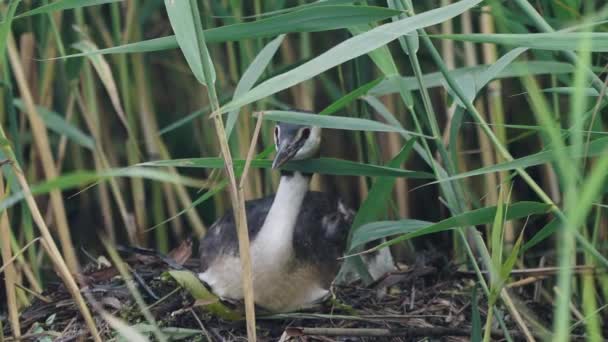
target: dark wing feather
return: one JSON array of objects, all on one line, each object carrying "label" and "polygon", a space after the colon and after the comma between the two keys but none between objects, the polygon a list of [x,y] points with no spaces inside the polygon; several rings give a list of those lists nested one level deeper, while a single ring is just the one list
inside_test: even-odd
[{"label": "dark wing feather", "polygon": [[348,232],[352,223],[350,217],[339,210],[337,200],[330,198],[327,194],[319,192],[308,192],[297,220],[294,236],[294,246],[296,261],[315,265],[319,270],[327,286],[334,278],[341,264],[338,258],[342,256],[345,248]]},{"label": "dark wing feather", "polygon": [[[208,231],[200,241],[199,252],[201,264],[200,269],[203,273],[215,259],[220,255],[238,255],[238,241],[234,217],[232,208],[230,209],[210,227]],[[250,241],[254,240],[261,228],[269,211],[275,195],[271,195],[263,198],[246,201],[245,206]]]}]

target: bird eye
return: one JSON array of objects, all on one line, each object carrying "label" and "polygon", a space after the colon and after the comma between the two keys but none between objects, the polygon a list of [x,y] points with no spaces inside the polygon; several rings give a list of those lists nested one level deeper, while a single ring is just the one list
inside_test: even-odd
[{"label": "bird eye", "polygon": [[302,139],[305,140],[309,138],[311,132],[310,128],[304,128],[302,131]]}]

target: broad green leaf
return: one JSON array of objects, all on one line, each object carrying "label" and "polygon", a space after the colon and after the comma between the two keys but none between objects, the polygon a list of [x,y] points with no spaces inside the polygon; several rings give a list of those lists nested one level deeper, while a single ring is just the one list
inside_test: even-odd
[{"label": "broad green leaf", "polygon": [[319,115],[330,115],[345,107],[353,101],[362,96],[381,82],[384,78],[379,78],[369,82],[361,86],[337,100],[335,101],[320,112],[319,111]]},{"label": "broad green leaf", "polygon": [[198,20],[198,13],[194,13],[195,9],[191,7],[190,0],[165,0],[165,5],[172,28],[179,46],[191,70],[198,81],[202,84],[207,84],[208,79],[214,84],[216,76],[213,68],[210,69],[211,75],[205,75],[203,64],[211,61],[208,51],[203,45],[206,43],[202,39],[201,33],[202,29],[200,21]]},{"label": "broad green leaf", "polygon": [[150,340],[140,333],[138,330],[131,326],[121,319],[102,311],[100,314],[112,329],[113,329],[118,333],[119,337],[118,341],[123,342],[123,341],[136,342],[150,342]]},{"label": "broad green leaf", "polygon": [[309,125],[324,128],[348,130],[373,131],[378,132],[404,132],[413,136],[419,136],[428,137],[415,132],[407,131],[399,127],[393,126],[367,119],[348,117],[321,115],[300,112],[284,111],[276,111],[272,110],[263,112],[263,116],[265,120],[277,121],[303,125]]},{"label": "broad green leaf", "polygon": [[[154,169],[138,167],[128,167],[130,168],[104,170],[100,172],[86,171],[78,171],[73,173],[65,174],[56,178],[31,186],[31,191],[33,195],[47,194],[53,190],[67,190],[87,186],[94,183],[115,177],[119,177],[142,178],[156,181],[180,184],[188,185],[194,187],[200,187],[200,183],[182,176],[177,175]],[[24,193],[20,191],[0,201],[0,211],[10,207],[24,199]]]},{"label": "broad green leaf", "polygon": [[184,271],[172,270],[168,272],[180,285],[190,293],[195,300],[207,302],[202,306],[209,312],[221,318],[232,321],[242,319],[243,317],[242,313],[230,309],[220,302],[219,298],[207,290],[207,289],[197,277],[190,271]]},{"label": "broad green leaf", "polygon": [[[368,51],[368,55],[385,76],[399,75],[398,70],[393,59],[390,56],[390,51],[387,45],[385,45],[369,52]],[[349,31],[355,36],[369,31],[376,27],[372,24],[363,24],[349,27]]]},{"label": "broad green leaf", "polygon": [[167,337],[168,337],[170,341],[184,340],[184,339],[202,335],[204,332],[201,330],[177,327],[165,327],[157,328],[149,324],[143,323],[139,323],[132,326],[132,328],[141,333],[145,334],[149,334],[153,333],[155,329],[160,329],[161,333]]},{"label": "broad green leaf", "polygon": [[[394,235],[400,235],[400,236],[377,246],[373,249],[376,250],[403,241],[416,237],[448,230],[461,227],[487,224],[492,222],[496,215],[497,207],[493,206],[469,211],[446,219],[434,224],[428,222],[413,220],[389,221],[383,221],[366,224],[360,228],[353,234],[353,238],[349,249],[351,250],[366,243],[366,242]],[[509,205],[509,209],[505,216],[505,220],[512,220],[530,216],[530,215],[547,213],[551,209],[550,205],[544,203],[523,201]]]},{"label": "broad green leaf", "polygon": [[[476,74],[477,73],[466,74],[462,76],[470,76],[470,79],[459,77],[455,78],[467,96],[467,100],[472,101],[474,100],[481,89],[494,79],[510,64],[524,52],[528,49],[524,48],[517,48],[510,51],[504,55],[493,64],[487,67],[487,69],[480,73]],[[460,98],[454,96],[453,98],[458,102],[460,106],[465,107]],[[449,90],[449,87],[445,88]],[[465,81],[470,80],[470,82]]]},{"label": "broad green leaf", "polygon": [[[449,181],[487,174],[496,172],[513,170],[517,168],[526,168],[555,161],[555,155],[560,154],[568,155],[571,158],[578,158],[591,157],[605,154],[608,147],[608,138],[600,138],[592,141],[582,153],[574,154],[575,151],[569,146],[562,149],[552,150],[547,150],[510,161],[486,167],[463,173],[442,179],[441,182]],[[435,181],[426,185],[437,184],[440,181]]]},{"label": "broad green leaf", "polygon": [[[409,54],[408,44],[412,49],[414,53],[417,53],[419,46],[419,39],[417,31],[413,31],[411,32],[404,33],[404,36],[398,38],[401,47],[403,51],[407,54]],[[407,11],[406,4],[409,8],[413,8],[412,3],[405,4],[403,0],[387,0],[387,4],[389,5],[389,8],[397,9],[403,11]],[[395,21],[405,18],[405,14],[401,14],[403,15],[393,17],[392,20]]]},{"label": "broad green leaf", "polygon": [[[495,75],[494,79],[498,79],[518,77],[528,75],[557,74],[570,73],[574,71],[574,66],[568,63],[545,61],[532,61],[528,62],[515,62],[510,64]],[[402,82],[408,90],[420,90],[415,77],[407,77],[395,76],[386,79],[368,93],[368,95],[379,96],[399,92],[399,86],[398,82]],[[469,75],[474,78],[479,79],[483,73],[487,71],[490,65],[481,65],[483,66],[466,67],[455,69],[449,72],[456,79]],[[423,75],[423,84],[428,88],[443,86],[444,76],[439,72],[436,72]]]},{"label": "broad green leaf", "polygon": [[206,114],[210,113],[210,106],[206,106],[203,108],[195,111],[189,114],[184,117],[179,119],[163,128],[159,131],[159,135],[162,135],[174,130],[190,122],[198,117],[202,116]]},{"label": "broad green leaf", "polygon": [[6,44],[8,40],[8,36],[11,30],[12,21],[15,19],[14,15],[19,4],[20,4],[21,0],[14,0],[9,3],[4,19],[0,25],[0,55],[4,56]]},{"label": "broad green leaf", "polygon": [[307,8],[321,6],[328,6],[339,5],[352,4],[354,0],[317,0],[317,1],[283,9],[272,11],[262,13],[248,16],[240,17],[243,19],[252,19],[272,16],[285,13],[291,12],[302,9]]},{"label": "broad green leaf", "polygon": [[401,36],[405,32],[409,32],[421,28],[437,24],[456,16],[481,2],[483,0],[463,0],[450,5],[429,11],[391,23],[385,24],[341,42],[315,58],[291,70],[270,79],[253,88],[246,95],[232,101],[221,109],[222,112],[230,111],[256,101],[307,80],[343,63],[368,53],[387,44]]},{"label": "broad green leaf", "polygon": [[[543,89],[543,92],[562,94],[571,95],[575,93],[575,91],[580,91],[582,90],[571,87],[554,87],[552,88],[547,88]],[[581,91],[585,94],[583,95],[595,97],[599,96],[599,92],[594,88],[585,88]]]},{"label": "broad green leaf", "polygon": [[225,188],[228,183],[227,179],[224,179],[208,191],[200,196],[188,206],[172,216],[161,222],[147,229],[148,230],[152,230],[169,222],[184,214],[188,211],[196,207],[211,198],[216,194]]},{"label": "broad green leaf", "polygon": [[393,221],[380,221],[368,223],[362,226],[354,232],[351,241],[350,241],[348,250],[352,251],[365,245],[366,243],[394,235],[415,232],[433,225],[432,222],[410,219],[403,219],[405,220]]},{"label": "broad green leaf", "polygon": [[608,33],[600,32],[553,32],[551,33],[537,33],[515,34],[447,34],[433,35],[433,37],[445,39],[449,39],[482,43],[490,43],[521,47],[544,50],[571,51],[576,51],[581,49],[580,41],[583,39],[590,39],[591,43],[588,50],[595,52],[608,52]]},{"label": "broad green leaf", "polygon": [[49,13],[57,11],[79,8],[81,8],[109,3],[119,2],[123,0],[58,0],[50,3],[20,14],[14,18],[17,19],[33,15]]},{"label": "broad green leaf", "polygon": [[[362,225],[376,220],[381,213],[386,211],[388,206],[387,203],[391,197],[391,193],[395,183],[396,179],[395,177],[378,177],[372,186],[366,198],[361,205],[355,216],[351,229],[353,231],[360,227]],[[387,164],[388,167],[395,168],[399,168],[409,157],[415,143],[415,139],[410,139],[397,155]]]},{"label": "broad green leaf", "polygon": [[[234,92],[233,99],[241,96],[251,89],[258,80],[276,53],[284,39],[285,35],[281,35],[266,45],[254,59],[248,67],[239,81]],[[239,109],[234,110],[229,112],[227,116],[225,128],[227,137],[229,138],[238,117]]]},{"label": "broad green leaf", "polygon": [[[386,211],[387,205],[391,197],[391,193],[396,180],[394,177],[378,177],[372,186],[366,198],[360,207],[356,214],[348,236],[349,241],[354,231],[363,224],[376,220],[381,213]],[[364,282],[373,282],[372,278],[360,257],[354,257],[359,260],[352,259],[347,260],[343,267],[353,267]],[[402,149],[387,165],[388,167],[399,168],[409,156],[414,146],[415,140],[411,139]]]},{"label": "broad green leaf", "polygon": [[[37,112],[41,117],[46,126],[51,130],[61,135],[64,135],[71,140],[80,145],[91,150],[95,149],[95,143],[92,137],[84,133],[79,129],[68,122],[59,114],[37,105]],[[15,99],[14,104],[19,110],[24,111],[25,107],[23,103],[20,99]]]},{"label": "broad green leaf", "polygon": [[554,234],[560,226],[560,220],[555,218],[546,225],[540,230],[527,242],[526,242],[522,248],[524,253],[525,252],[536,245]]},{"label": "broad green leaf", "polygon": [[[426,179],[433,178],[433,175],[425,172],[407,170],[361,163],[345,160],[329,158],[316,159],[288,162],[283,168],[287,170],[335,175],[366,176],[372,177],[379,176],[402,177],[418,179]],[[138,165],[141,166],[172,167],[207,168],[214,168],[219,169],[224,167],[224,161],[220,158],[190,158],[186,159],[165,160],[146,162]],[[251,161],[251,167],[256,168],[271,168],[272,160],[257,160],[255,159]],[[245,160],[236,158],[233,162],[235,169],[240,169],[244,167]]]},{"label": "broad green leaf", "polygon": [[[251,22],[228,25],[210,29],[204,31],[206,43],[213,43],[274,36],[281,34],[293,32],[316,32],[340,29],[359,24],[382,20],[389,18],[399,12],[384,7],[364,6],[320,6],[307,8],[276,16]],[[175,49],[179,47],[175,36],[167,36],[114,47],[89,53],[69,55],[61,58],[67,58],[83,56],[90,54],[131,53],[137,53]]]}]

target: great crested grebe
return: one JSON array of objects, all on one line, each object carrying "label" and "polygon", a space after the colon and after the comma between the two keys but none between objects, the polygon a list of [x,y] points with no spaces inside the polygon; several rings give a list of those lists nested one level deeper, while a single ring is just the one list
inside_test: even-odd
[{"label": "great crested grebe", "polygon": [[[257,305],[269,311],[284,312],[307,308],[325,298],[340,266],[340,258],[344,252],[347,237],[354,213],[338,200],[332,200],[326,193],[309,191],[309,185],[312,175],[296,171],[281,170],[281,178],[276,194],[246,202],[245,206],[250,239],[253,275],[254,300]],[[236,227],[232,211],[229,211],[212,225],[200,243],[200,256],[201,266],[199,278],[208,285],[215,294],[224,299],[239,300],[243,298],[240,263]],[[272,165],[273,169],[279,168],[289,160],[302,160],[312,158],[318,154],[321,141],[321,129],[317,127],[284,123],[278,123],[273,130],[277,152]],[[382,275],[387,269],[372,266],[383,264],[378,259],[390,256],[388,249],[384,249],[379,253],[363,258],[370,266],[370,273],[376,278]]]}]

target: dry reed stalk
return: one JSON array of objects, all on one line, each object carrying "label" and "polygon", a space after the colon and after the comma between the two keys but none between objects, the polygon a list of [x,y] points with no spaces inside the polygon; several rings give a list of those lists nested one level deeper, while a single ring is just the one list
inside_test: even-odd
[{"label": "dry reed stalk", "polygon": [[[256,342],[255,323],[255,317],[252,275],[252,266],[248,231],[243,192],[239,189],[234,171],[232,159],[226,137],[221,115],[212,115],[222,154],[225,166],[225,171],[228,175],[231,201],[235,215],[235,221],[237,225],[237,232],[239,243],[239,251],[242,270],[243,291],[244,295],[248,337],[249,341]],[[217,113],[219,109],[219,103],[216,98],[212,98],[211,102],[213,107],[213,112]],[[214,88],[212,86],[207,89]]]},{"label": "dry reed stalk", "polygon": [[245,306],[247,332],[248,340],[254,342],[257,340],[255,314],[252,266],[247,218],[245,210],[245,203],[243,191],[239,188],[234,170],[234,165],[220,110],[220,106],[215,87],[214,80],[211,76],[214,67],[211,61],[202,56],[209,56],[209,52],[205,43],[204,33],[198,8],[198,4],[196,0],[190,0],[190,5],[193,10],[192,14],[194,22],[196,26],[197,38],[202,44],[199,45],[199,55],[202,61],[203,73],[206,79],[207,93],[212,111],[211,119],[213,120],[216,134],[224,163],[224,170],[228,177],[229,183],[229,190],[236,225],[239,248],[239,254],[242,270],[242,284]]},{"label": "dry reed stalk", "polygon": [[[13,337],[16,339],[21,336],[21,332],[19,320],[19,311],[15,287],[17,275],[13,262],[9,236],[11,235],[11,229],[9,225],[8,215],[6,210],[3,210],[0,217],[0,236],[5,237],[5,238],[0,239],[0,247],[4,271],[4,279],[6,294],[7,305],[9,316],[9,321],[11,326]],[[0,198],[5,198],[4,187],[4,182],[2,177],[0,177]]]},{"label": "dry reed stalk", "polygon": [[[53,102],[53,98],[51,90],[53,89],[52,85],[56,75],[56,61],[49,61],[45,63],[45,67],[41,82],[39,103],[46,108],[51,108]],[[48,15],[49,20],[53,20],[56,27],[61,27],[63,11],[59,11]],[[45,53],[45,59],[50,59],[56,57],[57,53],[56,45],[52,44],[48,44]],[[53,40],[53,30],[49,30],[46,34],[45,41],[49,42]]]},{"label": "dry reed stalk", "polygon": [[[482,165],[484,167],[490,166],[495,164],[492,146],[488,138],[482,131],[480,127],[476,128],[481,155]],[[485,197],[485,203],[488,205],[494,205],[498,200],[498,185],[494,173],[489,173],[484,176],[486,196]],[[470,42],[464,42],[465,60],[466,66],[473,67],[478,65],[478,59],[476,55],[475,46]],[[472,34],[473,30],[473,20],[470,11],[462,13],[461,22],[463,34]],[[474,104],[481,116],[487,121],[487,117],[481,100],[477,99]],[[489,224],[486,228],[488,232],[490,228]]]},{"label": "dry reed stalk", "polygon": [[[137,95],[139,108],[138,112],[141,124],[141,130],[144,137],[144,144],[148,158],[155,160],[160,158],[169,159],[168,155],[163,156],[161,152],[161,139],[158,135],[158,124],[156,120],[156,114],[150,96],[150,90],[146,79],[144,62],[141,54],[133,54],[132,60],[135,78],[135,83],[141,86],[137,86]],[[170,184],[162,184],[163,196],[166,200],[167,204],[167,208],[170,217],[177,215],[178,211],[174,190]],[[183,234],[183,227],[179,218],[174,218],[170,223],[174,232],[179,239]],[[203,234],[205,229],[195,210],[188,210],[194,212],[195,218],[192,224],[196,233]],[[176,168],[170,168],[169,173],[178,175]],[[185,207],[192,205],[189,198]],[[136,27],[135,35],[139,35],[139,28]],[[176,184],[177,187],[183,187],[183,185]]]},{"label": "dry reed stalk", "polygon": [[[505,122],[502,98],[502,86],[500,80],[493,80],[487,86],[487,94],[486,96],[488,108],[488,113],[491,120],[495,125],[494,130],[499,140],[506,146],[507,142],[506,131],[503,125]],[[482,7],[480,19],[480,24],[481,32],[487,34],[491,34],[495,33],[495,28],[494,20],[491,14],[491,10],[489,6]],[[497,52],[496,45],[492,44],[482,44],[482,56],[484,64],[491,65],[497,61]],[[505,241],[508,246],[512,246],[516,236],[512,222],[508,221],[505,224]],[[508,178],[508,174],[504,171],[498,173],[498,184],[505,184]],[[493,153],[493,162],[499,163],[505,161],[499,153]],[[487,136],[481,132],[481,128],[479,128],[479,136]],[[496,182],[495,176],[493,176],[494,182]]]},{"label": "dry reed stalk", "polygon": [[[101,129],[100,130],[99,121],[96,126],[95,117],[87,108],[81,95],[77,93],[76,96],[76,101],[79,107],[87,125],[95,141],[99,142],[95,146],[95,152],[93,158],[95,165],[95,169],[98,171],[102,171],[111,167],[112,163],[108,160],[108,156],[104,150],[101,142],[110,140],[105,140],[101,134],[105,131]],[[110,184],[110,189],[114,197],[129,237],[129,241],[134,244],[136,240],[136,231],[130,215],[127,210],[118,181],[113,177],[108,180]]]},{"label": "dry reed stalk", "polygon": [[[38,113],[31,93],[27,85],[21,62],[19,58],[16,45],[12,35],[8,36],[8,50],[10,62],[23,100],[26,108],[26,113],[32,129],[34,141],[39,152],[39,156],[46,179],[49,180],[56,178],[57,174],[47,133],[46,128]],[[53,208],[56,226],[57,230],[68,267],[71,272],[77,273],[79,268],[76,254],[71,239],[67,217],[61,193],[59,190],[51,190],[50,195],[51,205]]]},{"label": "dry reed stalk", "polygon": [[[194,232],[200,236],[204,235],[206,231],[206,227],[196,210],[188,210],[185,214],[188,219],[191,226]],[[188,208],[192,205],[192,201],[189,194],[184,186],[180,184],[176,184],[173,189],[174,189],[178,200],[183,208]],[[164,144],[159,138],[157,142],[159,145],[159,150],[161,159],[169,159],[171,158],[167,148]],[[170,166],[169,171],[173,173],[178,174],[177,169]]]},{"label": "dry reed stalk", "polygon": [[[63,281],[82,315],[94,341],[101,342],[95,322],[81,294],[77,284],[66,262],[54,241],[50,232],[33,197],[29,186],[10,146],[10,144],[2,147],[5,154],[12,160],[11,167],[22,190],[27,204],[34,222],[38,228],[42,236],[43,246],[47,248],[48,254],[52,261],[58,274]],[[9,44],[9,53],[14,55],[14,42],[9,34],[9,43],[13,48],[11,53],[11,47]],[[4,131],[0,125],[0,139],[7,140]]]},{"label": "dry reed stalk", "polygon": [[[409,188],[406,179],[400,177],[395,180],[395,188],[394,193],[397,203],[399,217],[404,218],[410,215],[408,204],[409,202]],[[387,150],[386,160],[396,155],[400,150],[402,146],[402,137],[398,134],[388,134],[386,147],[388,151]],[[391,113],[397,113],[397,108],[398,104],[396,96],[392,96],[381,99]]]},{"label": "dry reed stalk", "polygon": [[[253,140],[253,135],[250,139],[251,126],[249,117],[241,114],[238,122],[238,127],[236,127],[238,135],[239,151],[249,151],[252,147],[256,153],[257,139]],[[251,174],[248,181],[244,186],[243,190],[246,198],[257,198],[263,195],[261,187],[261,180],[259,176],[259,172],[256,171]]]}]

